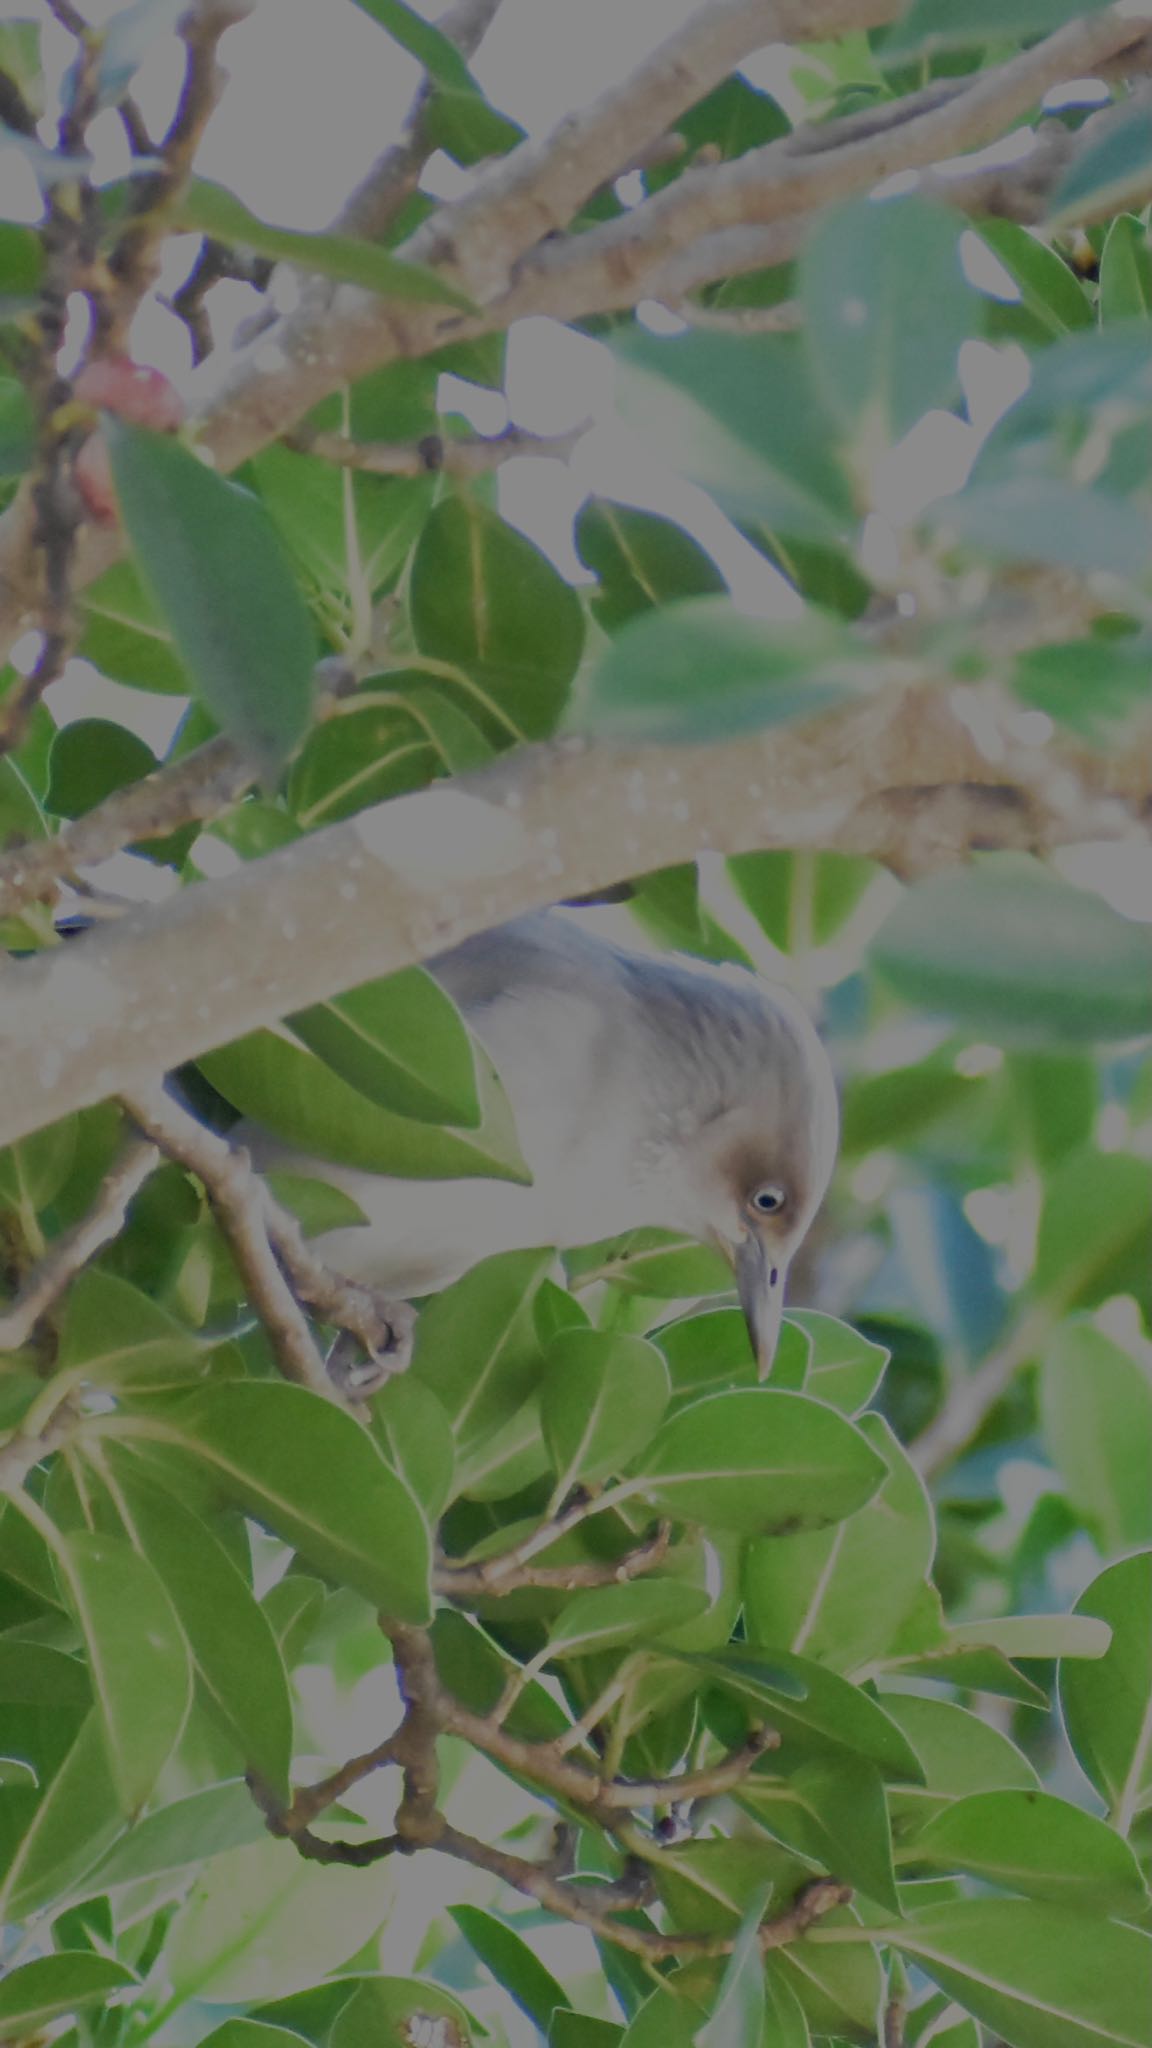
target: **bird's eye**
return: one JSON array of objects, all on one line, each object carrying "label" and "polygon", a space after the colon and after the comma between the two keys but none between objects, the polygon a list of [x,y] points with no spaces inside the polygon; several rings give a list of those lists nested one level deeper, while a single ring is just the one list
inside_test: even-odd
[{"label": "bird's eye", "polygon": [[771,1215],[779,1212],[785,1205],[787,1199],[785,1190],[777,1184],[767,1184],[756,1189],[749,1198],[748,1207],[758,1215]]}]

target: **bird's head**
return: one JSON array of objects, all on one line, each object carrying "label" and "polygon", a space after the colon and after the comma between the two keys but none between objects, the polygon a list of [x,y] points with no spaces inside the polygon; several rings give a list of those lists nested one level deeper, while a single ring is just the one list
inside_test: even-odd
[{"label": "bird's head", "polygon": [[789,1265],[821,1204],[832,1174],[838,1138],[838,1104],[831,1064],[815,1029],[800,1005],[784,992],[769,992],[749,980],[741,1028],[729,1031],[724,1054],[723,1106],[699,1124],[692,1147],[692,1178],[699,1236],[711,1240],[730,1262],[762,1377],[770,1368],[779,1337]]}]

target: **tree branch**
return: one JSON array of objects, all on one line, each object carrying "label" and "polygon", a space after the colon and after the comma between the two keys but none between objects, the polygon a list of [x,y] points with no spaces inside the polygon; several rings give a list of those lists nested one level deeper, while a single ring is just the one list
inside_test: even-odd
[{"label": "tree branch", "polygon": [[[655,1568],[666,1558],[671,1536],[671,1523],[661,1523],[652,1538],[615,1561],[601,1563],[593,1561],[553,1567],[509,1564],[506,1555],[478,1565],[458,1565],[446,1560],[437,1567],[435,1578],[436,1589],[452,1600],[507,1594],[520,1589],[545,1587],[569,1591],[599,1587],[626,1582]],[[558,1539],[554,1533],[548,1536],[548,1544]]]},{"label": "tree branch", "polygon": [[[1152,735],[1135,739],[1121,756],[1060,744],[1023,749],[1006,734],[996,760],[974,738],[966,702],[944,688],[894,687],[816,720],[720,744],[630,748],[567,739],[522,749],[464,778],[400,798],[290,844],[219,881],[204,883],[86,934],[48,955],[0,963],[0,1143],[134,1085],[140,1071],[158,1073],[364,980],[420,960],[508,917],[715,849],[818,848],[872,857],[910,876],[961,858],[974,847],[1046,848],[1079,840],[1141,836],[1152,793]],[[206,991],[202,962],[211,959],[216,980]]]},{"label": "tree branch", "polygon": [[338,433],[301,429],[284,436],[284,444],[294,451],[313,455],[335,465],[365,473],[413,478],[436,473],[459,477],[475,477],[492,472],[513,458],[528,457],[567,460],[591,423],[586,421],[564,435],[540,436],[511,425],[495,436],[467,436],[455,438],[434,434],[406,443],[358,442]]}]

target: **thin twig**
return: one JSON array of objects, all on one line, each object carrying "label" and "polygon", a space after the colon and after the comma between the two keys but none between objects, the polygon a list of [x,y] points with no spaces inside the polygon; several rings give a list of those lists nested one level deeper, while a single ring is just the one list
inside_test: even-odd
[{"label": "thin twig", "polygon": [[567,460],[591,424],[586,421],[563,435],[538,436],[511,425],[493,437],[471,436],[456,439],[432,433],[413,443],[358,442],[335,432],[301,429],[284,436],[284,445],[297,452],[310,454],[341,467],[372,474],[412,478],[437,473],[460,477],[482,476],[514,458],[527,457]]},{"label": "thin twig", "polygon": [[164,1155],[192,1171],[201,1181],[244,1283],[251,1304],[263,1324],[279,1366],[285,1377],[331,1399],[335,1393],[310,1327],[272,1249],[267,1225],[267,1194],[245,1154],[202,1125],[158,1084],[139,1084],[120,1096],[121,1104],[128,1115]]},{"label": "thin twig", "polygon": [[[501,1570],[494,1580],[486,1564],[460,1565],[442,1559],[435,1572],[435,1587],[451,1599],[481,1598],[497,1590],[501,1595],[527,1588],[552,1588],[568,1591],[606,1586],[626,1582],[658,1567],[668,1553],[672,1525],[664,1521],[648,1541],[613,1561],[589,1561],[563,1566],[531,1566]],[[494,1561],[505,1566],[504,1558]]]},{"label": "thin twig", "polygon": [[0,1352],[19,1350],[77,1274],[103,1246],[118,1236],[132,1200],[161,1160],[157,1147],[146,1139],[130,1138],[104,1179],[94,1203],[88,1214],[53,1242],[43,1260],[25,1282],[16,1300],[0,1314]]}]

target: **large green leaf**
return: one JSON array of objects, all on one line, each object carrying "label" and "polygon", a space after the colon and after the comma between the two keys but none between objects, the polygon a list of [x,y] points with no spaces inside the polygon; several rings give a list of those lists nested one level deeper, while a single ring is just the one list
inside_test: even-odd
[{"label": "large green leaf", "polygon": [[[474,2037],[465,2008],[442,1986],[417,1977],[379,1976],[364,1980],[342,2009],[328,2037],[328,2048],[380,2048],[380,2043],[428,2040],[429,2044],[437,2039],[436,2022],[440,2022],[444,2048],[469,2048]],[[234,2048],[286,2048],[286,2044],[273,2042],[247,2044],[237,2039]],[[219,2048],[233,2048],[233,2044],[221,2042]]]},{"label": "large green leaf", "polygon": [[207,1355],[203,1341],[144,1293],[115,1274],[92,1267],[79,1275],[66,1296],[60,1338],[59,1367],[102,1385],[129,1385],[137,1390],[191,1378],[205,1366]]},{"label": "large green leaf", "polygon": [[1147,2038],[1148,1986],[1152,1969],[1152,1938],[1100,1916],[1024,1900],[966,1899],[920,1911],[886,1931],[888,1939],[994,2032],[1001,2034],[1017,2048],[1143,2048]]},{"label": "large green leaf", "polygon": [[89,1873],[80,1889],[89,1896],[98,1896],[105,1891],[198,1866],[215,1856],[263,1840],[267,1829],[247,1785],[238,1779],[202,1788],[159,1807],[136,1822]]},{"label": "large green leaf", "polygon": [[1043,240],[1018,223],[1006,220],[981,221],[979,233],[1019,288],[1023,305],[1039,319],[1052,335],[1092,326],[1092,308],[1086,292],[1069,264]]},{"label": "large green leaf", "polygon": [[476,1048],[475,1067],[481,1117],[474,1129],[432,1126],[372,1102],[311,1052],[279,1032],[259,1030],[201,1057],[198,1063],[209,1080],[234,1106],[290,1145],[321,1159],[403,1178],[443,1179],[477,1177],[529,1182],[531,1177],[518,1150],[510,1107],[488,1057]]},{"label": "large green leaf", "polygon": [[909,890],[882,926],[870,949],[873,963],[904,999],[1006,1043],[1123,1039],[1152,1030],[1152,932],[1123,917],[1102,900],[1015,856],[986,859],[975,867],[941,874]]},{"label": "large green leaf", "polygon": [[[366,1869],[321,1866],[302,1860],[289,1842],[268,1839],[215,1858],[199,1876],[172,1923],[165,1949],[166,1972],[175,1998],[233,2005],[289,1996],[339,1968],[375,1934],[396,1900],[395,1862],[388,1860]],[[358,1830],[344,1822],[339,1834],[354,1839]]]},{"label": "large green leaf", "polygon": [[1069,1739],[1083,1770],[1110,1808],[1114,1825],[1126,1835],[1136,1814],[1144,1810],[1152,1797],[1152,1550],[1145,1550],[1107,1567],[1080,1596],[1076,1613],[1098,1617],[1111,1627],[1113,1638],[1104,1656],[1097,1661],[1062,1663],[1059,1675],[1060,1702]]},{"label": "large green leaf", "polygon": [[196,1674],[214,1710],[238,1746],[245,1763],[284,1801],[288,1797],[293,1741],[292,1707],[282,1657],[268,1620],[242,1574],[208,1527],[171,1493],[163,1493],[130,1473],[118,1462],[119,1491],[130,1517],[132,1537],[158,1573],[187,1638]]},{"label": "large green leaf", "polygon": [[773,1836],[801,1856],[817,1863],[889,1910],[900,1909],[893,1866],[891,1833],[882,1779],[876,1763],[863,1758],[832,1755],[811,1759],[787,1776],[757,1775],[741,1786],[737,1800]]},{"label": "large green leaf", "polygon": [[931,52],[978,47],[988,41],[1046,35],[1076,17],[1100,11],[1108,0],[916,0],[885,38],[883,52],[901,60],[920,50]]},{"label": "large green leaf", "polygon": [[587,678],[574,720],[580,727],[626,741],[711,739],[816,716],[851,697],[871,680],[867,661],[837,621],[813,612],[797,623],[762,620],[739,611],[728,596],[688,599],[638,615],[611,640]]},{"label": "large green leaf", "polygon": [[888,1465],[886,1481],[868,1503],[830,1529],[759,1539],[750,1546],[745,1571],[745,1598],[749,1635],[762,1642],[777,1642],[848,1674],[884,1652],[913,1602],[933,1559],[935,1536],[931,1508],[921,1480],[886,1424],[877,1415],[864,1415],[857,1427]]},{"label": "large green leaf", "polygon": [[709,1603],[706,1593],[675,1579],[642,1578],[634,1581],[577,1593],[570,1599],[549,1633],[549,1649],[554,1658],[582,1656],[655,1639],[703,1614]]},{"label": "large green leaf", "polygon": [[36,2035],[50,2022],[96,2005],[105,2006],[110,1994],[134,1984],[133,1972],[116,1960],[87,1951],[62,1951],[12,1968],[0,1985],[0,2028],[8,2039]]},{"label": "large green leaf", "polygon": [[1137,1860],[1125,1842],[1100,1819],[1050,1794],[1032,1790],[988,1790],[950,1803],[916,1837],[916,1858],[948,1871],[963,1871],[993,1885],[1098,1915],[1138,1916],[1149,1901]]},{"label": "large green leaf", "polygon": [[391,298],[471,309],[471,302],[459,288],[421,264],[407,262],[373,242],[337,233],[314,233],[274,226],[257,217],[226,186],[196,177],[182,191],[175,204],[175,224],[266,256]]},{"label": "large green leaf", "polygon": [[153,1564],[120,1539],[83,1531],[60,1538],[57,1554],[68,1598],[84,1636],[94,1693],[101,1717],[109,1764],[123,1811],[130,1816],[140,1810],[181,1736],[191,1703],[191,1667],[188,1648],[173,1602]]},{"label": "large green leaf", "polygon": [[158,607],[146,591],[131,560],[115,564],[84,593],[83,625],[78,651],[108,677],[125,685],[163,694],[187,695],[191,682]]},{"label": "large green leaf", "polygon": [[592,602],[595,615],[605,630],[613,631],[637,615],[673,600],[723,593],[726,580],[704,549],[676,523],[657,514],[594,498],[587,501],[576,520],[575,539],[581,557],[598,578],[598,591]]},{"label": "large green leaf", "polygon": [[[845,1750],[874,1762],[886,1779],[921,1782],[924,1768],[904,1733],[879,1703],[866,1692],[816,1663],[774,1646],[742,1642],[708,1654],[692,1656],[687,1660],[715,1683],[764,1709],[763,1716],[800,1755]],[[803,1686],[803,1697],[796,1698],[797,1686]]]},{"label": "large green leaf", "polygon": [[287,1019],[294,1033],[335,1072],[371,1100],[403,1116],[470,1127],[478,1125],[481,1113],[471,1039],[453,1001],[425,969],[412,967],[362,985]]},{"label": "large green leaf", "polygon": [[1070,1502],[1097,1531],[1105,1556],[1152,1542],[1152,1381],[1139,1363],[1112,1340],[1085,1322],[1062,1325],[1045,1347],[1039,1382],[1041,1420],[1046,1450],[1064,1483]]},{"label": "large green leaf", "polygon": [[111,420],[105,425],[119,505],[134,557],[199,696],[218,723],[251,751],[255,766],[271,777],[304,735],[310,718],[316,645],[312,622],[264,508],[250,494],[209,469],[174,438]]},{"label": "large green leaf", "polygon": [[537,1384],[543,1364],[532,1311],[534,1293],[552,1259],[549,1250],[504,1253],[483,1261],[424,1306],[418,1324],[411,1372],[437,1395],[450,1417],[459,1447],[475,1444],[511,1418]]},{"label": "large green leaf", "polygon": [[959,261],[960,222],[952,211],[913,196],[879,201],[865,200],[826,214],[806,242],[800,265],[801,298],[810,360],[825,403],[849,434],[862,460],[875,459],[931,408],[949,403],[955,388],[958,350],[978,318],[978,306]]},{"label": "large green leaf", "polygon": [[1101,1152],[1086,1146],[1068,1153],[1046,1180],[1038,1232],[1031,1290],[1043,1299],[1072,1307],[1094,1307],[1114,1294],[1128,1292],[1147,1300],[1151,1278],[1147,1256],[1147,1221],[1152,1203],[1152,1163],[1132,1152]]},{"label": "large green leaf", "polygon": [[752,1534],[817,1527],[838,1521],[868,1500],[884,1482],[885,1463],[862,1435],[831,1409],[804,1396],[763,1387],[704,1396],[662,1424],[640,1464],[640,1491],[664,1514]]},{"label": "large green leaf", "polygon": [[493,1915],[474,1906],[463,1905],[450,1908],[451,1916],[470,1947],[538,2028],[546,2034],[554,2011],[568,2004],[567,1994],[523,1939]]},{"label": "large green leaf", "polygon": [[1111,223],[1101,256],[1098,300],[1101,325],[1152,316],[1152,255],[1144,225],[1134,214],[1122,214]]},{"label": "large green leaf", "polygon": [[[220,1383],[192,1395],[157,1404],[137,1427],[140,1434],[187,1450],[206,1463],[223,1491],[337,1584],[349,1586],[382,1610],[419,1626],[429,1619],[430,1538],[426,1518],[402,1477],[389,1468],[370,1437],[347,1412],[306,1389],[277,1383]],[[125,1435],[132,1434],[132,1422],[125,1418]]]},{"label": "large green leaf", "polygon": [[544,737],[555,727],[583,649],[584,621],[578,596],[533,544],[473,497],[445,497],[426,522],[411,564],[409,594],[412,627],[419,650],[457,672],[447,677],[463,707],[477,717],[484,731],[498,739]]},{"label": "large green leaf", "polygon": [[816,393],[804,353],[791,338],[742,337],[695,331],[668,340],[632,327],[612,340],[618,363],[619,404],[625,420],[654,444],[662,460],[708,490],[732,517],[758,520],[785,534],[835,543],[856,525],[852,489],[838,456],[836,428]]},{"label": "large green leaf", "polygon": [[561,1492],[565,1495],[573,1483],[597,1482],[618,1471],[648,1442],[664,1413],[669,1397],[668,1371],[659,1351],[644,1339],[621,1333],[575,1328],[560,1332],[549,1345],[542,1389],[541,1420]]},{"label": "large green leaf", "polygon": [[765,1991],[763,1962],[759,1941],[759,1931],[771,1888],[765,1886],[748,1907],[724,1970],[709,2020],[693,2035],[698,2048],[745,2048],[761,2039],[765,2020]]},{"label": "large green leaf", "polygon": [[1141,104],[1118,116],[1096,140],[1078,153],[1050,197],[1050,216],[1057,223],[1100,216],[1130,202],[1139,206],[1146,196],[1152,169],[1152,140],[1144,108]]},{"label": "large green leaf", "polygon": [[56,1908],[71,1894],[88,1895],[87,1878],[125,1828],[125,1819],[112,1778],[101,1712],[93,1707],[36,1807],[15,1849],[0,1888],[0,1900],[7,1915],[21,1921],[49,1906]]}]

